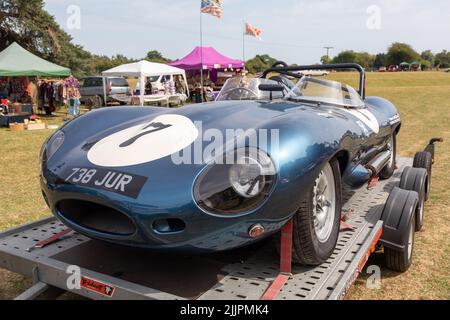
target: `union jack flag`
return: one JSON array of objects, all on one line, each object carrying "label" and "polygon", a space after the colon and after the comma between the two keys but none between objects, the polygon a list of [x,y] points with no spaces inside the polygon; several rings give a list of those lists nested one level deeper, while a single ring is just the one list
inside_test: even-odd
[{"label": "union jack flag", "polygon": [[248,22],[246,22],[246,33],[244,34],[255,37],[259,39],[261,39],[262,34],[262,30],[259,29],[253,26]]},{"label": "union jack flag", "polygon": [[201,12],[207,14],[209,14],[220,19],[223,11],[222,7],[221,0],[202,0],[201,5]]}]

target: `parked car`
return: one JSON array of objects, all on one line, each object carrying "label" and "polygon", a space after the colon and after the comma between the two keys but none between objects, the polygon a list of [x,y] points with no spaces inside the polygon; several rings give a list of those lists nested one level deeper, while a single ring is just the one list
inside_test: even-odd
[{"label": "parked car", "polygon": [[[103,77],[87,77],[80,80],[80,86],[81,102],[86,104],[89,100],[94,101],[95,106],[105,106],[104,100]],[[129,84],[127,80],[123,77],[108,77],[107,80],[107,103],[118,102],[117,100],[113,99],[113,95],[130,95],[131,93]]]},{"label": "parked car", "polygon": [[381,67],[377,70],[380,72],[387,72],[387,68],[385,67]]},{"label": "parked car", "polygon": [[[334,251],[338,239],[343,203],[342,192],[344,185],[356,189],[371,181],[373,177],[390,178],[396,169],[396,140],[401,124],[399,113],[393,104],[380,97],[365,97],[365,71],[361,66],[352,64],[320,66],[332,70],[357,69],[360,73],[360,91],[342,83],[303,76],[298,73],[315,67],[292,67],[282,64],[270,68],[259,78],[234,78],[227,81],[216,101],[177,109],[128,107],[96,110],[70,122],[54,134],[44,146],[41,156],[41,185],[44,197],[55,216],[72,229],[91,238],[133,247],[187,253],[223,251],[255,243],[276,233],[292,218],[294,225],[293,257],[295,262],[307,265],[318,265],[327,260]],[[263,136],[256,146],[249,142],[269,131],[271,137]],[[295,84],[287,76],[299,77]],[[194,160],[200,154],[200,161]]]},{"label": "parked car", "polygon": [[388,67],[388,71],[391,72],[397,72],[399,69],[400,68],[396,65],[391,65]]}]

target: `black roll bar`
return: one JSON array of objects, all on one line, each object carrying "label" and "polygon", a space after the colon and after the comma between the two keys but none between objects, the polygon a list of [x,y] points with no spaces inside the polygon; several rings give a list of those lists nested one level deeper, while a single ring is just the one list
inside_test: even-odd
[{"label": "black roll bar", "polygon": [[300,66],[288,66],[285,62],[277,61],[268,69],[264,71],[261,77],[265,79],[270,72],[275,72],[301,79],[304,76],[295,72],[307,70],[348,70],[350,69],[358,71],[360,74],[359,89],[358,91],[362,99],[365,100],[366,93],[365,84],[366,80],[365,69],[361,65],[353,63],[333,64],[318,65]]}]

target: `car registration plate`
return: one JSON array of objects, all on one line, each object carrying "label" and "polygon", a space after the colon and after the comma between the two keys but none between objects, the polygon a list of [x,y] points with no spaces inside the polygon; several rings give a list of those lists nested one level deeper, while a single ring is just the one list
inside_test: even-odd
[{"label": "car registration plate", "polygon": [[136,199],[139,195],[148,178],[146,177],[140,176],[122,172],[96,168],[73,168],[64,173],[64,180],[66,184],[76,185],[81,186],[104,190]]}]

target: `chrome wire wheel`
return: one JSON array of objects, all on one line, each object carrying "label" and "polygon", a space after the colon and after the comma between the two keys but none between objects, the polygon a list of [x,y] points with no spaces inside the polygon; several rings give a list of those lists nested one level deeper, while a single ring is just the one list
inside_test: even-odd
[{"label": "chrome wire wheel", "polygon": [[327,164],[320,174],[315,183],[313,197],[313,209],[314,227],[317,238],[321,243],[326,243],[329,239],[333,230],[336,213],[336,190],[333,170],[330,164]]},{"label": "chrome wire wheel", "polygon": [[388,166],[391,167],[395,165],[395,157],[394,140],[394,136],[392,135],[389,142],[387,146],[390,151],[390,160]]}]

